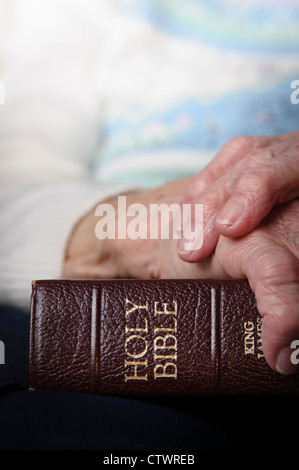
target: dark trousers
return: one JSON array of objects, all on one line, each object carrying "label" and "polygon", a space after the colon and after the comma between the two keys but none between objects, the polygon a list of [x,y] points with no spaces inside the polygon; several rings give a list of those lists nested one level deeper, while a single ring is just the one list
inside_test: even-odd
[{"label": "dark trousers", "polygon": [[0,310],[0,339],[5,343],[5,364],[0,366],[0,450],[7,450],[48,450],[76,450],[138,450],[191,451],[211,449],[260,449],[268,446],[281,452],[283,446],[289,449],[297,445],[298,404],[296,398],[274,397],[193,397],[140,399],[54,392],[28,391],[29,315],[15,308],[2,306]]}]

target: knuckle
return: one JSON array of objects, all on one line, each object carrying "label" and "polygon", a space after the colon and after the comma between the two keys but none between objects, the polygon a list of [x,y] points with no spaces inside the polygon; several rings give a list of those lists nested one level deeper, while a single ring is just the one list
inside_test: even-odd
[{"label": "knuckle", "polygon": [[281,260],[277,263],[273,257],[269,258],[266,258],[259,268],[260,272],[256,284],[256,294],[260,301],[262,308],[262,313],[266,313],[271,314],[272,318],[277,317],[277,319],[281,319],[284,314],[289,315],[292,309],[291,307],[299,301],[298,289],[299,281],[299,264],[287,256],[286,257],[286,261]]},{"label": "knuckle", "polygon": [[299,200],[294,200],[275,207],[264,222],[263,226],[279,244],[286,247],[295,257],[297,259],[299,259],[299,235],[298,231],[299,209]]},{"label": "knuckle", "polygon": [[265,265],[260,279],[263,283],[265,287],[268,287],[272,290],[282,285],[297,283],[299,282],[299,263],[294,259],[289,258],[288,260],[276,262],[273,262],[273,257],[271,256],[270,262]]},{"label": "knuckle", "polygon": [[248,158],[246,162],[248,166],[248,167],[253,168],[259,165],[266,163],[271,163],[276,159],[276,155],[275,151],[271,148],[261,148],[259,147],[254,149],[249,153]]},{"label": "knuckle", "polygon": [[252,170],[244,170],[239,177],[238,183],[242,189],[242,187],[257,189],[264,185],[268,180],[267,176],[262,172],[259,172],[259,171],[255,169],[250,169]]},{"label": "knuckle", "polygon": [[262,196],[266,199],[272,199],[274,185],[273,182],[274,174],[271,172],[261,171],[257,169],[251,169],[253,170],[244,171],[239,177],[236,187],[236,192],[247,198],[247,199],[255,201],[257,198]]},{"label": "knuckle", "polygon": [[235,153],[244,153],[250,151],[254,146],[255,142],[255,138],[251,136],[243,135],[239,135],[241,136],[236,136],[231,138],[226,142],[224,146],[225,150]]},{"label": "knuckle", "polygon": [[299,150],[299,144],[298,140],[294,140],[294,141],[290,143],[290,145],[288,149],[289,150],[285,152],[291,154],[295,153],[298,158]]},{"label": "knuckle", "polygon": [[205,207],[206,206],[210,209],[217,209],[221,203],[223,199],[222,192],[220,191],[209,191],[207,192],[206,192],[201,200],[201,201]]},{"label": "knuckle", "polygon": [[194,194],[198,194],[202,192],[215,178],[216,180],[216,175],[211,167],[206,167],[192,179],[191,183],[188,189],[188,191]]},{"label": "knuckle", "polygon": [[293,180],[295,177],[296,181],[298,181],[299,171],[299,143],[291,146],[281,155],[281,158],[278,163],[280,166],[281,172],[285,175],[287,180],[289,179]]},{"label": "knuckle", "polygon": [[227,145],[229,145],[237,147],[241,147],[251,145],[253,144],[255,140],[254,137],[247,135],[240,135],[231,138],[227,141]]}]

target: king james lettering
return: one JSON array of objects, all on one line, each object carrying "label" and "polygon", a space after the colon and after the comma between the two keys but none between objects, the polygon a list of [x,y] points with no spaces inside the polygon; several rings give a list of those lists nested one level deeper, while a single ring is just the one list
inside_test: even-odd
[{"label": "king james lettering", "polygon": [[[154,301],[151,307],[147,303],[140,305],[127,298],[125,299],[125,333],[124,348],[125,356],[124,365],[125,369],[124,382],[135,380],[147,381],[150,379],[177,379],[177,352],[178,348],[177,341],[177,301],[165,302]],[[152,371],[148,371],[148,355],[152,354],[154,359]],[[152,329],[150,332],[149,324],[153,325]]]},{"label": "king james lettering", "polygon": [[244,323],[244,349],[245,355],[252,354],[254,354],[255,350],[254,333],[254,326],[253,322],[249,321],[248,321]]},{"label": "king james lettering", "polygon": [[244,339],[244,355],[250,355],[255,356],[259,359],[263,359],[264,357],[262,343],[262,318],[258,317],[255,324],[251,321],[247,321],[243,323]]}]

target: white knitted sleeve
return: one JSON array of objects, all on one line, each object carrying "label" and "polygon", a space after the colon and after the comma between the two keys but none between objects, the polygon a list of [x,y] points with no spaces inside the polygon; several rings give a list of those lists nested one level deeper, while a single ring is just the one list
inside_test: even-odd
[{"label": "white knitted sleeve", "polygon": [[20,0],[17,4],[13,25],[5,47],[4,64],[0,77],[5,89],[5,103],[0,105],[0,302],[13,304],[25,308],[30,305],[31,280],[60,277],[66,242],[74,225],[83,214],[104,198],[125,189],[107,187],[102,183],[91,178],[89,171],[89,165],[97,144],[99,111],[101,106],[94,77],[96,59],[100,51],[100,32],[81,19],[75,6],[77,2],[61,0]]}]

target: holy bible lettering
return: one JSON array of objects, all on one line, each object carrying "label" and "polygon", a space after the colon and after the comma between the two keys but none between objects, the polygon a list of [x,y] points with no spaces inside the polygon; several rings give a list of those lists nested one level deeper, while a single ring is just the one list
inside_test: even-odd
[{"label": "holy bible lettering", "polygon": [[131,280],[122,279],[118,280],[37,280],[32,284],[29,375],[30,389],[53,390],[126,396],[143,395],[262,394],[299,394],[299,376],[283,376],[269,368],[263,355],[261,327],[262,320],[257,310],[255,296],[246,280]]},{"label": "holy bible lettering", "polygon": [[[160,301],[154,301],[151,309],[148,302],[144,305],[137,305],[128,299],[126,299],[126,304],[131,307],[125,311],[125,345],[124,345],[126,356],[124,363],[125,369],[132,372],[124,374],[125,383],[129,380],[149,380],[149,374],[145,372],[145,368],[148,364],[149,345],[148,341],[152,341],[151,351],[153,351],[152,372],[153,379],[177,379],[177,339],[176,335],[177,331],[177,301],[164,302],[160,305]],[[148,339],[149,327],[148,329],[149,321],[154,324],[152,339]],[[140,323],[142,326],[131,326],[139,324],[139,322],[136,316],[140,317]]]}]

